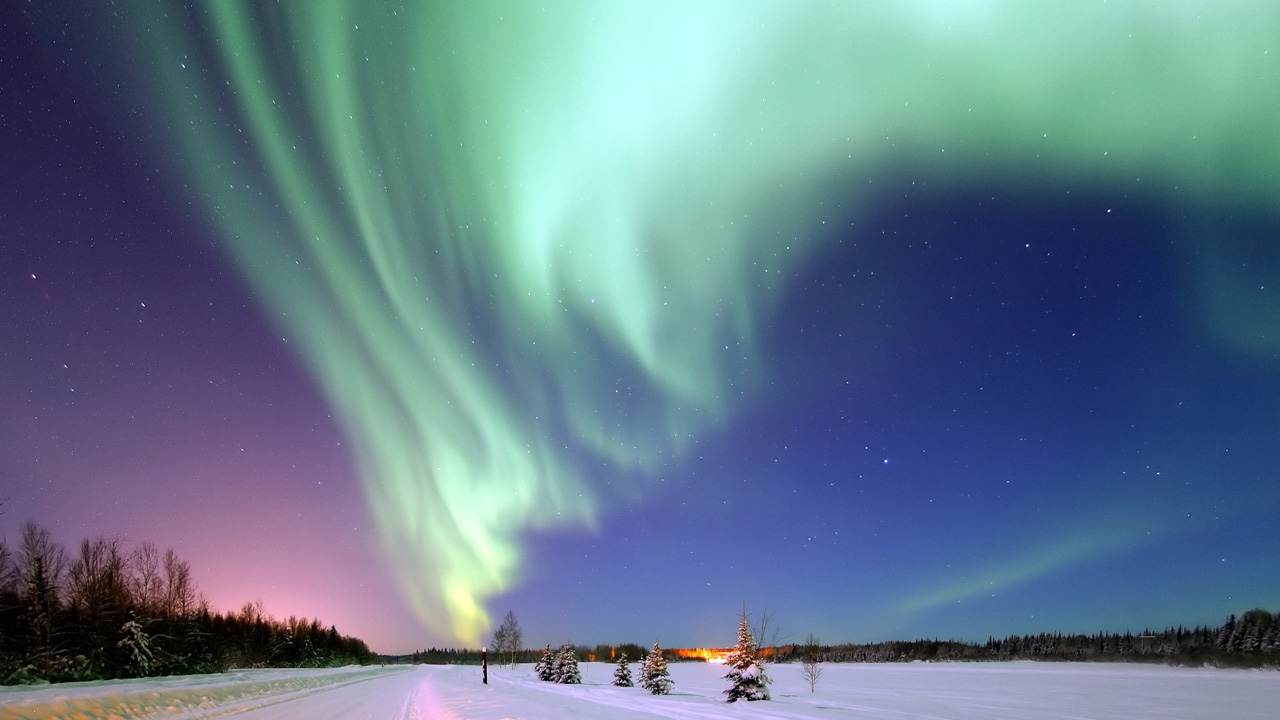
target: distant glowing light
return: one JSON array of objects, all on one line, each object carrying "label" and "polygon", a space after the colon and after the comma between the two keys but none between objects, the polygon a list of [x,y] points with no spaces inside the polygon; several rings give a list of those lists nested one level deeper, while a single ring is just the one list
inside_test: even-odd
[{"label": "distant glowing light", "polygon": [[706,648],[679,648],[671,651],[679,658],[687,659],[702,660],[709,663],[716,663],[723,664],[729,651]]}]

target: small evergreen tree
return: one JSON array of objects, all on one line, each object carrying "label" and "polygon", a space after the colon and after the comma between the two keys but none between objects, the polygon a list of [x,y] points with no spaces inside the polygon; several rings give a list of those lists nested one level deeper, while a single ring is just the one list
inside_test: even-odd
[{"label": "small evergreen tree", "polygon": [[273,638],[270,654],[270,661],[274,667],[294,667],[298,666],[297,655],[297,646],[292,631],[287,627]]},{"label": "small evergreen tree", "polygon": [[535,672],[540,680],[549,682],[555,680],[555,659],[552,654],[549,643],[545,648],[543,653],[535,666]]},{"label": "small evergreen tree", "polygon": [[767,686],[771,681],[765,673],[749,628],[745,608],[741,620],[737,643],[726,657],[726,664],[730,669],[724,678],[731,681],[731,687],[725,691],[727,702],[733,702],[739,699],[744,699],[750,701],[770,699]]},{"label": "small evergreen tree", "polygon": [[127,677],[145,677],[150,675],[155,663],[154,654],[150,637],[140,622],[135,619],[131,619],[124,623],[121,629],[124,637],[117,643],[124,655],[123,675]]},{"label": "small evergreen tree", "polygon": [[626,652],[620,653],[614,675],[613,685],[620,687],[633,687],[633,682],[632,675],[628,665]]},{"label": "small evergreen tree", "polygon": [[215,653],[211,631],[213,623],[207,608],[203,608],[198,616],[184,621],[180,630],[181,653],[179,663],[181,673],[203,673],[222,672],[226,670],[225,657]]},{"label": "small evergreen tree", "polygon": [[1217,642],[1218,646],[1230,649],[1231,638],[1237,635],[1236,620],[1236,616],[1231,614],[1220,630],[1218,635]]},{"label": "small evergreen tree", "polygon": [[301,651],[301,656],[300,667],[307,667],[314,668],[323,666],[323,659],[316,649],[310,636],[304,636]]},{"label": "small evergreen tree", "polygon": [[554,681],[563,684],[581,684],[581,676],[579,671],[577,658],[572,646],[567,644],[561,648],[554,661],[555,674]]},{"label": "small evergreen tree", "polygon": [[666,659],[662,656],[659,644],[655,642],[652,649],[645,659],[641,672],[641,686],[656,695],[664,695],[669,694],[673,683],[668,673]]}]

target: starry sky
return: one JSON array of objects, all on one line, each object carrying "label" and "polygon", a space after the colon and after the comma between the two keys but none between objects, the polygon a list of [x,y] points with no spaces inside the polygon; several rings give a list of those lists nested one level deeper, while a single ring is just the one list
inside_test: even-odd
[{"label": "starry sky", "polygon": [[84,12],[9,2],[0,14],[0,482],[0,533],[12,543],[28,519],[48,527],[67,547],[99,534],[175,548],[219,611],[260,598],[273,615],[317,616],[391,654],[433,645],[479,645],[508,608],[521,620],[528,644],[658,641],[667,646],[729,646],[739,610],[768,611],[784,639],[816,633],[826,642],[1110,630],[1208,622],[1280,599],[1280,483],[1280,142],[1280,7],[1271,2],[1035,4],[1009,1],[605,3],[127,2]]}]

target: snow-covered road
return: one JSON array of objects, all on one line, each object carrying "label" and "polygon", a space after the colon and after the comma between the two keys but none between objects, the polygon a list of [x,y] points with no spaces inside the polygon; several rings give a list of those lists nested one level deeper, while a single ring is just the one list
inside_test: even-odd
[{"label": "snow-covered road", "polygon": [[584,685],[568,686],[537,682],[530,666],[490,668],[490,685],[481,685],[478,667],[438,666],[239,671],[216,675],[0,689],[0,720],[112,718],[187,719],[228,717],[263,720],[550,720],[691,718],[695,720],[815,720],[819,718],[991,720],[1044,719],[1274,720],[1280,707],[1280,672],[1115,664],[1021,663],[826,665],[814,694],[801,679],[799,666],[771,666],[773,702],[724,704],[723,666],[700,663],[673,663],[674,694],[657,698],[638,688],[611,688],[612,665],[582,663]]}]

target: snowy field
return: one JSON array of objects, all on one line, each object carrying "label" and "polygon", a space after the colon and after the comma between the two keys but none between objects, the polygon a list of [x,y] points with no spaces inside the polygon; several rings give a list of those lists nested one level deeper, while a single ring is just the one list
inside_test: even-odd
[{"label": "snowy field", "polygon": [[674,662],[670,667],[675,686],[672,696],[655,697],[638,688],[611,688],[612,664],[582,663],[583,686],[557,685],[536,681],[531,666],[490,669],[490,685],[481,685],[478,667],[440,666],[239,671],[220,675],[0,689],[0,716],[3,720],[63,718],[242,718],[303,720],[350,719],[534,720],[691,718],[702,720],[846,718],[903,720],[913,718],[960,720],[1125,718],[1243,720],[1280,718],[1280,672],[1175,668],[1145,665],[1040,663],[826,664],[814,694],[801,679],[799,665],[770,665],[774,701],[728,705],[722,701],[724,665]]}]

